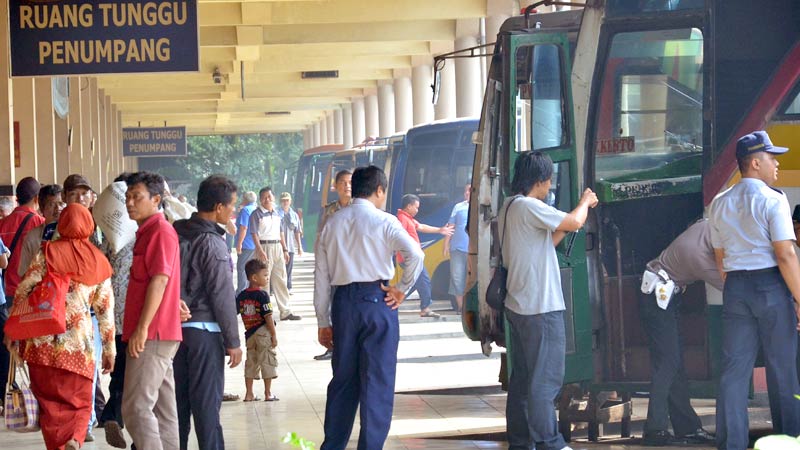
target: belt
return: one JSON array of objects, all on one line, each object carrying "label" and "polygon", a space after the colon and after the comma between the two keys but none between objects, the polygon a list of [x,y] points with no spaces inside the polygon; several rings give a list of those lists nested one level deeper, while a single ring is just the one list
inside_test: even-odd
[{"label": "belt", "polygon": [[378,280],[377,281],[361,282],[355,282],[344,285],[334,286],[337,288],[344,288],[348,287],[359,288],[379,286],[388,284],[386,280]]},{"label": "belt", "polygon": [[278,240],[259,240],[260,244],[278,244],[282,241]]},{"label": "belt", "polygon": [[768,268],[753,270],[739,270],[727,272],[728,276],[732,275],[739,276],[750,276],[764,274],[779,273],[779,268],[776,266]]}]

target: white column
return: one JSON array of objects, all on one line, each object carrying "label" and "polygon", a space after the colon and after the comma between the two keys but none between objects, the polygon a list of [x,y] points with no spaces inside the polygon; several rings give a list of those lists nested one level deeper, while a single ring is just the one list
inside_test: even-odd
[{"label": "white column", "polygon": [[329,139],[329,134],[328,127],[327,116],[324,115],[320,120],[320,145],[325,145],[333,143]]},{"label": "white column", "polygon": [[354,146],[364,141],[366,134],[365,101],[364,97],[354,97],[352,100],[352,139]]},{"label": "white column", "polygon": [[312,147],[317,147],[321,145],[321,129],[320,122],[318,121],[312,124],[312,131],[311,135],[312,139]]},{"label": "white column", "polygon": [[434,116],[436,120],[451,119],[456,117],[456,82],[455,65],[453,60],[447,60],[440,72],[439,92],[437,104],[434,107]]},{"label": "white column", "polygon": [[[69,82],[69,86],[70,108],[68,118],[68,126],[71,131],[71,145],[68,146],[70,163],[69,166],[68,174],[75,173],[83,173],[82,144],[82,96],[80,90],[82,82],[86,79],[79,77],[70,77]],[[59,178],[59,185],[63,180],[63,178]]]},{"label": "white column", "polygon": [[[485,35],[486,43],[493,43],[497,41],[497,36],[503,23],[509,18],[517,14],[519,11],[516,6],[518,2],[517,0],[487,0],[487,16],[485,20]],[[494,49],[491,46],[484,51],[490,56],[484,59],[487,74],[491,61],[491,55]]]},{"label": "white column", "polygon": [[[353,133],[354,126],[353,117],[353,110],[351,104],[342,105],[342,121],[343,143],[345,148],[351,148],[354,146]],[[363,107],[362,110],[363,113]]]},{"label": "white column", "polygon": [[13,88],[13,104],[14,122],[18,122],[19,132],[20,164],[17,170],[17,178],[21,179],[28,176],[38,178],[38,158],[36,148],[36,135],[35,98],[34,79],[29,77],[14,79]]},{"label": "white column", "polygon": [[[0,184],[15,186],[18,178],[15,173],[14,141],[13,134],[13,91],[11,78],[5,75],[10,73],[10,67],[8,20],[0,20],[0,73],[4,74],[0,79],[5,80],[0,87]],[[0,17],[6,18],[9,14],[8,2],[0,2]]]},{"label": "white column", "polygon": [[312,132],[309,127],[306,127],[303,131],[303,150],[307,149],[312,147],[312,140],[311,136]]},{"label": "white column", "polygon": [[394,91],[395,115],[395,132],[405,132],[413,126],[413,103],[412,84],[410,76],[410,71],[403,71],[409,73],[402,73],[397,75],[403,75],[395,78],[393,87]]},{"label": "white column", "polygon": [[70,173],[70,154],[68,151],[67,139],[68,141],[68,118],[62,119],[56,116],[54,121],[55,139],[55,151],[56,155],[55,168],[55,183],[61,183]]},{"label": "white column", "polygon": [[380,134],[379,123],[379,109],[377,93],[372,93],[365,96],[365,132],[367,137],[377,138]]},{"label": "white column", "polygon": [[385,80],[380,82],[379,81],[378,89],[379,123],[379,137],[388,137],[395,133],[395,103],[393,86],[391,81]]},{"label": "white column", "polygon": [[57,183],[56,173],[55,129],[52,90],[52,82],[50,77],[39,77],[34,80],[35,90],[36,147],[38,164],[38,174],[37,179],[42,185]]},{"label": "white column", "polygon": [[[338,108],[334,110],[332,115],[333,119],[333,129],[334,143],[341,144],[344,142],[343,135],[343,122],[342,109]],[[350,147],[345,146],[346,149]]]},{"label": "white column", "polygon": [[[482,96],[481,95],[481,77],[480,60],[476,58],[458,58],[454,60],[456,80],[456,117],[477,117],[480,113]],[[459,50],[477,46],[479,39],[479,23],[477,19],[462,19],[457,21],[456,32],[455,49]]]},{"label": "white column", "polygon": [[335,129],[334,116],[332,111],[326,111],[325,116],[327,131],[328,140],[327,144],[334,144],[339,143],[335,139]]},{"label": "white column", "polygon": [[413,124],[418,125],[427,123],[433,121],[434,115],[434,110],[432,100],[432,65],[429,63],[415,66],[412,71],[413,114]]}]

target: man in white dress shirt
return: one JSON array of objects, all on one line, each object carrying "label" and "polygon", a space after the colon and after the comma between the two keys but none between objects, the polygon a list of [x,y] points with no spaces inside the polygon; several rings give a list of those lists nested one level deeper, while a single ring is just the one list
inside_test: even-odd
[{"label": "man in white dress shirt", "polygon": [[[348,442],[359,405],[361,429],[358,444],[358,450],[382,449],[389,430],[392,416],[399,334],[398,308],[422,269],[423,253],[420,247],[405,231],[396,217],[382,211],[386,201],[387,180],[383,171],[375,166],[356,169],[352,176],[352,192],[354,200],[351,207],[343,209],[333,215],[320,233],[315,262],[315,295],[314,302],[318,323],[319,343],[328,348],[333,348],[333,377],[328,386],[324,426],[325,438],[320,450],[343,450]],[[387,285],[394,275],[392,255],[398,251],[407,263],[401,279],[395,287]]]}]

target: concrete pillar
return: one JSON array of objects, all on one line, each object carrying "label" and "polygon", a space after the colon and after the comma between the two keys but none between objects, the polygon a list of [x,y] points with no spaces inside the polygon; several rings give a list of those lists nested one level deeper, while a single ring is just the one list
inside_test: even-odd
[{"label": "concrete pillar", "polygon": [[113,148],[113,131],[114,127],[113,122],[113,113],[111,99],[107,94],[105,97],[105,141],[106,145],[105,152],[105,157],[108,162],[104,165],[103,189],[117,174],[117,170]]},{"label": "concrete pillar", "polygon": [[[2,76],[0,84],[0,185],[6,185],[15,186],[17,178],[16,173],[14,150],[13,115],[13,98],[12,79],[7,76]],[[10,73],[9,37],[8,20],[0,20],[0,73],[5,74]],[[0,16],[5,18],[9,16],[8,2],[0,2]]]},{"label": "concrete pillar", "polygon": [[436,120],[448,119],[452,119],[456,117],[456,82],[455,65],[453,60],[447,60],[440,72],[439,91],[438,99],[437,103],[434,107],[434,116]]},{"label": "concrete pillar", "polygon": [[92,99],[91,78],[87,77],[81,77],[80,91],[82,96],[81,110],[82,120],[80,132],[82,133],[82,162],[83,175],[88,178],[94,167],[92,144],[93,129],[92,112]]},{"label": "concrete pillar", "polygon": [[311,136],[312,131],[307,126],[303,131],[303,150],[310,148],[312,145],[311,146],[312,141]]},{"label": "concrete pillar", "polygon": [[52,79],[49,77],[39,77],[34,80],[35,98],[36,142],[36,146],[38,166],[38,174],[37,178],[41,185],[56,183],[56,169],[55,130],[52,89]]},{"label": "concrete pillar", "polygon": [[[476,58],[458,58],[454,60],[456,80],[456,117],[477,117],[480,113],[482,96],[481,95],[481,76],[480,60]],[[456,32],[455,49],[459,50],[476,46],[479,42],[479,21],[475,19],[462,19],[457,21]]]},{"label": "concrete pillar", "polygon": [[321,145],[321,129],[320,122],[318,121],[312,124],[312,131],[311,135],[312,141],[312,147],[317,147]]},{"label": "concrete pillar", "polygon": [[[81,85],[85,78],[77,77],[70,77],[69,84],[70,108],[68,118],[68,137],[71,136],[71,144],[68,140],[69,161],[70,159],[68,174],[75,173],[83,173],[83,149],[82,144],[83,140],[82,125],[82,102]],[[59,177],[59,184],[63,182],[64,177]]]},{"label": "concrete pillar", "polygon": [[345,148],[351,148],[354,146],[353,139],[353,113],[351,104],[346,104],[342,106],[342,118],[343,144]]},{"label": "concrete pillar", "polygon": [[20,164],[17,170],[17,178],[21,179],[29,176],[38,178],[38,160],[36,140],[35,93],[34,78],[27,77],[25,78],[18,78],[14,81],[13,88],[13,111],[14,122],[18,122],[19,132]]},{"label": "concrete pillar", "polygon": [[405,132],[413,126],[413,100],[411,76],[410,70],[396,71],[395,77],[393,87],[394,92],[395,114],[395,132]]},{"label": "concrete pillar", "polygon": [[320,145],[326,145],[332,143],[329,139],[328,124],[327,119],[327,115],[324,115],[320,120]]},{"label": "concrete pillar", "polygon": [[332,115],[333,119],[334,143],[341,144],[344,142],[343,135],[344,132],[343,127],[343,118],[342,111],[339,107],[333,111]]},{"label": "concrete pillar", "polygon": [[393,86],[391,81],[385,80],[379,82],[378,91],[379,117],[379,137],[387,137],[393,135],[395,131],[395,100]]},{"label": "concrete pillar", "polygon": [[353,126],[352,131],[352,136],[353,144],[356,145],[360,143],[365,139],[366,133],[365,101],[364,97],[354,97],[352,100],[352,122]]},{"label": "concrete pillar", "polygon": [[[423,63],[414,67],[412,71],[413,118],[413,124],[418,125],[427,123],[433,121],[434,115],[434,109],[432,101],[432,92],[431,85],[433,84],[432,75],[432,66],[429,61],[427,64]],[[430,61],[430,57],[425,58]]]},{"label": "concrete pillar", "polygon": [[62,119],[56,116],[54,120],[56,161],[55,166],[55,178],[54,182],[60,184],[70,173],[70,153],[68,149],[68,142],[69,124],[67,118]]},{"label": "concrete pillar", "polygon": [[120,121],[120,116],[117,105],[112,105],[112,144],[111,149],[116,169],[110,176],[109,183],[121,173],[124,172],[122,155],[120,145],[121,136]]},{"label": "concrete pillar", "polygon": [[333,111],[326,111],[325,116],[327,134],[327,138],[328,144],[332,144],[339,143],[335,139],[335,127]]},{"label": "concrete pillar", "polygon": [[100,95],[96,78],[89,79],[90,101],[90,119],[91,127],[90,150],[90,156],[92,164],[89,174],[83,174],[87,177],[94,188],[100,184],[100,173],[101,169],[100,162]]},{"label": "concrete pillar", "polygon": [[370,137],[374,138],[379,136],[380,132],[379,125],[379,105],[377,93],[371,93],[366,95],[364,100],[365,106],[365,129],[366,137]]},{"label": "concrete pillar", "polygon": [[98,165],[97,178],[94,182],[93,188],[99,191],[103,189],[109,171],[107,155],[108,155],[107,123],[106,100],[105,90],[98,88],[98,114],[97,118],[98,124],[98,129],[96,147],[98,158]]}]

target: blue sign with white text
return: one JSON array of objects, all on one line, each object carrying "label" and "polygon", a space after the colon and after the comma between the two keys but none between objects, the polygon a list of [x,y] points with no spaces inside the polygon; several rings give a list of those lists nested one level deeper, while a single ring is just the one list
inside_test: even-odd
[{"label": "blue sign with white text", "polygon": [[154,127],[152,128],[123,128],[122,132],[123,152],[123,157],[146,157],[169,156],[186,156],[187,152],[186,133],[185,127]]},{"label": "blue sign with white text", "polygon": [[115,73],[166,72],[197,71],[199,67],[197,0],[9,0],[10,43],[12,76],[39,76]]}]

